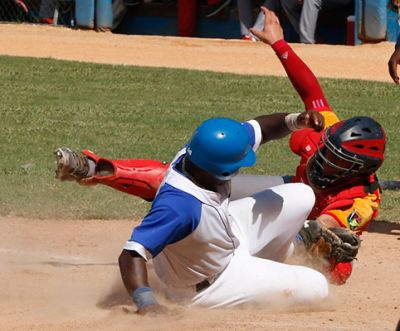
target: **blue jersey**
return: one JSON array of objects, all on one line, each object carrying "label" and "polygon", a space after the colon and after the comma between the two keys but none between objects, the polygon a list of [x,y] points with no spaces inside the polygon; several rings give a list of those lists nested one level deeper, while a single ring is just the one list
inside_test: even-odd
[{"label": "blue jersey", "polygon": [[[135,251],[147,260],[153,257],[153,264],[156,272],[160,279],[170,286],[179,287],[189,287],[205,279],[221,273],[229,263],[235,249],[240,244],[231,229],[232,221],[228,209],[230,190],[230,180],[220,187],[217,192],[209,191],[198,186],[177,169],[177,165],[185,155],[185,147],[177,155],[171,165],[161,185],[150,210],[139,226],[135,228],[130,239],[126,242],[124,249]],[[261,144],[261,129],[258,123],[254,120],[242,124],[247,127],[254,151]]]}]

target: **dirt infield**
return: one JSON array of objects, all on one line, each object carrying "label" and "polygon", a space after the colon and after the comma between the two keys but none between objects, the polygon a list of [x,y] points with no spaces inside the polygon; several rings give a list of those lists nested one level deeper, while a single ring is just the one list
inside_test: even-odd
[{"label": "dirt infield", "polygon": [[[264,75],[285,75],[284,71],[270,48],[263,44],[234,40],[163,37],[131,36],[42,26],[0,24],[0,54],[41,57],[102,63],[169,67]],[[390,81],[387,71],[387,61],[394,48],[394,43],[385,42],[354,47],[348,46],[313,45],[293,45],[294,49],[311,67],[315,74],[319,77],[351,78],[384,81]]]},{"label": "dirt infield", "polygon": [[[176,330],[279,330],[283,331],[340,330],[383,330],[394,331],[400,316],[400,262],[398,255],[400,244],[400,224],[375,222],[363,236],[363,243],[352,277],[346,285],[332,288],[331,299],[321,308],[273,312],[257,307],[211,311],[200,309],[188,309],[170,304],[171,312],[168,316],[153,318],[136,316],[120,281],[116,259],[133,226],[133,221],[117,221],[45,220],[4,217],[0,219],[0,330]],[[108,33],[97,33],[90,31],[74,31],[61,28],[0,24],[0,54],[42,57],[104,63],[175,67],[240,73],[284,75],[284,71],[271,50],[260,43],[218,40],[112,35]],[[387,73],[386,62],[393,48],[392,42],[355,47],[294,45],[295,49],[319,77],[340,77],[390,81]],[[159,294],[160,301],[166,300]]]}]

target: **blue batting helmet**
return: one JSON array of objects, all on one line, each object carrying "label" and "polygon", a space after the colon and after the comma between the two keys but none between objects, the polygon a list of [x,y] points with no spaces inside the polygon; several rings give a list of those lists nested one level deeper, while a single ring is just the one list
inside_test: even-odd
[{"label": "blue batting helmet", "polygon": [[188,159],[195,165],[221,180],[228,180],[234,176],[238,171],[240,167],[246,167],[254,165],[256,157],[251,145],[249,132],[244,125],[234,120],[226,118],[213,118],[205,121],[197,128],[188,144],[186,151]]}]

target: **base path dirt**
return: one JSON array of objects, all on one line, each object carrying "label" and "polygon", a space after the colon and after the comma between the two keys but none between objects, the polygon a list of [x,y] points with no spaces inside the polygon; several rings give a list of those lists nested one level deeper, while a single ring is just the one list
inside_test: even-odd
[{"label": "base path dirt", "polygon": [[[117,264],[118,256],[135,223],[127,220],[45,220],[2,217],[0,221],[0,330],[86,330],[172,330],[177,331],[196,330],[277,330],[284,331],[343,330],[394,331],[400,316],[400,262],[398,255],[400,244],[400,223],[375,222],[364,235],[359,260],[355,262],[353,275],[345,286],[332,286],[330,299],[323,306],[311,309],[270,311],[262,307],[245,307],[221,310],[190,309],[171,304],[157,291],[158,299],[170,307],[170,315],[153,318],[136,316],[127,293],[122,287]],[[285,75],[284,71],[270,48],[262,44],[235,40],[206,39],[117,35],[44,26],[0,24],[0,54],[9,55],[41,57],[102,63],[170,67],[264,75]],[[318,77],[332,77],[390,81],[387,71],[387,60],[393,50],[393,42],[353,47],[317,45],[292,45]],[[156,279],[151,281],[158,288]]]},{"label": "base path dirt", "polygon": [[400,242],[400,224],[376,223],[363,236],[363,244],[351,278],[345,286],[332,286],[330,299],[321,307],[311,309],[270,311],[261,307],[243,307],[234,309],[214,310],[184,308],[166,301],[161,293],[157,293],[159,300],[171,308],[170,314],[162,317],[142,317],[135,314],[129,297],[123,288],[118,269],[117,258],[125,241],[136,224],[132,221],[66,220],[44,220],[3,217],[0,221],[0,330],[33,330],[37,331],[58,330],[66,331],[71,330],[172,330],[176,331],[205,330],[259,330],[302,331],[339,330],[394,331],[400,315],[399,286],[400,265],[398,257]]},{"label": "base path dirt", "polygon": [[[73,30],[65,28],[34,25],[22,25],[0,24],[0,54],[11,55],[41,57],[102,63],[182,68],[263,75],[285,75],[284,71],[272,50],[261,42],[254,42],[234,40],[167,37],[147,36],[119,35],[110,33],[100,33],[89,30]],[[294,49],[312,69],[317,77],[350,78],[383,81],[390,81],[387,68],[387,62],[394,49],[394,43],[384,42],[357,46],[308,45],[296,44],[292,45]]]}]

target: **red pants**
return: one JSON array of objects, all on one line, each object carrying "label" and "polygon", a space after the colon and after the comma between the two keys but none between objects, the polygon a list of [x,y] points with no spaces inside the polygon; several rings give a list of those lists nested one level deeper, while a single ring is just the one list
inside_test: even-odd
[{"label": "red pants", "polygon": [[[178,36],[189,37],[194,36],[196,31],[197,11],[197,5],[196,0],[178,0]],[[212,5],[217,3],[221,0],[207,0],[208,5]]]},{"label": "red pants", "polygon": [[194,36],[196,29],[196,24],[197,8],[196,0],[178,0],[178,35],[180,36],[187,37]]}]

